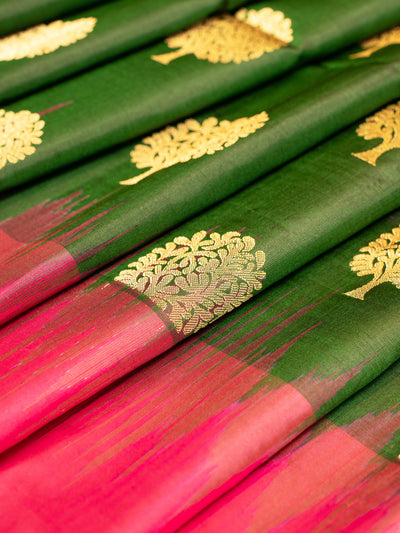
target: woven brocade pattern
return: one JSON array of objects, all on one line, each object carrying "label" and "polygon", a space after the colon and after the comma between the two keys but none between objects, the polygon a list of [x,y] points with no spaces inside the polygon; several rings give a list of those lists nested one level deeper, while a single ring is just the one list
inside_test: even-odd
[{"label": "woven brocade pattern", "polygon": [[187,533],[252,532],[307,533],[328,532],[393,533],[400,523],[399,305],[400,301],[400,101],[400,5],[398,0],[319,1],[127,0],[3,0],[0,11],[0,533]]}]

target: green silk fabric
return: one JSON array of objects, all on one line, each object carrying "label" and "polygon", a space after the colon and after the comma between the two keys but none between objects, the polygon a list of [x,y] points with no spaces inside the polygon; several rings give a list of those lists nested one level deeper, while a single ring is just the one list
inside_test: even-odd
[{"label": "green silk fabric", "polygon": [[[361,515],[345,530],[365,532],[371,518],[376,532],[387,532],[385,517],[400,507],[399,307],[400,281],[400,42],[354,59],[361,41],[400,23],[399,0],[277,0],[248,3],[241,0],[144,0],[86,1],[22,0],[19,5],[0,1],[0,33],[60,16],[97,18],[96,28],[84,39],[47,55],[0,63],[0,99],[8,111],[41,112],[44,132],[34,152],[14,164],[11,159],[0,168],[0,263],[0,441],[0,529],[43,533],[152,532],[276,531],[295,533],[322,530],[326,513],[329,531],[342,531],[329,512],[344,519],[359,505]],[[256,59],[235,63],[212,62],[189,53],[162,65],[151,57],[175,52],[162,39],[204,18],[243,6],[251,9],[274,8],[292,20],[293,42]],[[263,113],[266,122],[249,133],[228,131],[222,142],[216,129],[196,137],[201,125],[248,120]],[[191,134],[181,135],[190,156],[157,167],[180,134],[192,118]],[[131,154],[153,149],[154,171],[135,184],[120,184],[147,171]],[[354,473],[354,482],[322,496],[339,467]],[[364,489],[389,470],[387,485],[376,483],[376,501]],[[327,447],[317,446],[330,430],[335,434]],[[281,509],[282,515],[273,526],[266,521]],[[315,506],[304,503],[311,494],[317,494]],[[12,136],[4,134],[3,151]]]},{"label": "green silk fabric", "polygon": [[0,62],[0,102],[4,104],[33,91],[110,60],[165,37],[171,33],[178,31],[224,7],[220,0],[117,0],[93,7],[88,10],[82,11],[67,19],[72,20],[88,17],[95,17],[97,21],[93,31],[85,38],[66,47],[62,47],[51,53],[33,58],[27,58],[6,62]]},{"label": "green silk fabric", "polygon": [[[387,27],[389,13],[392,23],[400,20],[400,8],[397,1],[392,0],[383,8],[378,0],[351,3],[346,9],[338,10],[336,1],[332,0],[315,9],[315,2],[308,2],[303,17],[292,21],[295,38],[292,45],[264,54],[260,58],[238,64],[233,63],[223,64],[200,60],[191,54],[164,65],[152,60],[150,56],[168,51],[166,44],[158,44],[13,103],[10,107],[11,111],[27,110],[34,112],[43,112],[61,104],[70,104],[46,115],[46,124],[41,144],[33,155],[15,165],[7,165],[0,171],[0,190],[30,181],[95,154],[99,154],[106,149],[155,129],[250,89],[309,60],[314,60],[340,47],[352,44],[374,31]],[[365,62],[355,63],[351,79],[346,80],[349,92],[355,97],[351,85],[362,72]],[[338,42],[337,25],[341,23],[345,11],[350,24]],[[269,3],[273,7],[285,9],[290,17],[289,3],[283,6],[281,1]],[[312,40],[315,24],[321,31],[321,39]],[[369,88],[356,95],[365,100]],[[93,31],[87,41],[95,36]],[[74,50],[83,44],[83,39]],[[391,77],[388,72],[388,84]]]},{"label": "green silk fabric", "polygon": [[[276,83],[196,117],[200,122],[209,116],[231,120],[267,111],[270,119],[262,128],[224,150],[164,169],[132,186],[119,185],[119,181],[127,179],[141,172],[130,161],[129,152],[136,145],[130,144],[114,152],[15,194],[1,202],[0,220],[16,217],[33,208],[37,220],[54,205],[53,234],[60,236],[76,228],[74,240],[66,240],[64,245],[77,262],[80,272],[84,274],[139,246],[169,228],[177,225],[252,183],[256,179],[313,146],[341,128],[388,103],[397,96],[400,77],[398,60],[400,49],[394,46],[381,52],[379,59],[371,58],[355,64],[346,58],[324,63],[320,66],[307,67]],[[228,203],[236,213],[238,203],[260,213],[253,220],[254,232],[264,218],[273,226],[278,219],[287,221],[290,234],[310,229],[314,223],[325,235],[325,249],[346,238],[349,221],[355,225],[355,231],[396,207],[398,193],[396,175],[397,154],[395,150],[383,156],[377,169],[350,154],[367,149],[372,145],[357,136],[355,124],[344,133],[275,173]],[[306,258],[295,263],[296,267],[318,254],[321,250],[316,240],[305,247]],[[39,223],[25,231],[29,241],[47,238]],[[217,211],[229,217],[232,209],[221,204]],[[332,194],[344,195],[342,202],[336,203],[330,200]],[[378,188],[374,181],[378,172],[384,185]],[[65,211],[64,218],[59,219],[58,209],[61,202]],[[88,224],[91,231],[79,230],[81,224]],[[77,150],[82,149],[82,143],[71,141]],[[280,236],[276,235],[276,250],[280,250]],[[269,239],[276,233],[269,228],[266,233]],[[287,271],[281,254],[280,269]],[[54,157],[46,159],[50,164],[59,161]],[[299,234],[295,241],[301,245],[302,239]],[[67,108],[55,112],[68,114]],[[372,184],[365,188],[362,180]],[[330,210],[326,219],[324,209]]]}]

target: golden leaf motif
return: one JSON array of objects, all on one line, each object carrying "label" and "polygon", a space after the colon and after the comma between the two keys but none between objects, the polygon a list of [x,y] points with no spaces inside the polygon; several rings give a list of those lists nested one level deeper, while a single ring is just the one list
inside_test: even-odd
[{"label": "golden leaf motif", "polygon": [[390,282],[400,289],[400,227],[396,227],[389,233],[381,234],[377,240],[369,243],[369,245],[360,249],[361,254],[356,255],[350,263],[351,270],[357,272],[358,276],[372,275],[373,279],[366,284],[352,291],[345,293],[346,295],[363,300],[367,292],[379,285],[385,282]]},{"label": "golden leaf motif", "polygon": [[265,254],[261,251],[252,252],[256,242],[252,237],[244,236],[237,232],[228,232],[222,235],[216,232],[209,234],[205,231],[199,231],[191,239],[181,236],[166,244],[165,248],[156,248],[136,261],[128,265],[130,269],[121,271],[115,279],[149,298],[153,303],[165,312],[174,325],[178,333],[191,334],[250,299],[254,291],[262,288],[261,282],[266,275],[262,268],[265,262]]},{"label": "golden leaf motif", "polygon": [[375,167],[377,159],[386,152],[396,148],[400,148],[400,102],[390,105],[372,116],[367,118],[366,121],[357,128],[356,133],[361,137],[367,140],[382,139],[383,142],[377,146],[364,152],[356,153],[352,153],[353,156],[365,161]]},{"label": "golden leaf motif", "polygon": [[357,53],[348,56],[352,59],[370,57],[374,53],[388,46],[395,44],[400,44],[400,26],[398,26],[366,40],[361,43],[363,50]]},{"label": "golden leaf motif", "polygon": [[93,16],[72,21],[65,21],[58,20],[46,25],[42,24],[6,37],[0,39],[0,61],[9,61],[17,59],[28,58],[50,53],[61,47],[66,47],[86,37],[93,29],[97,21]]},{"label": "golden leaf motif", "polygon": [[14,164],[23,159],[28,155],[32,155],[36,149],[35,145],[42,143],[41,137],[43,133],[44,121],[40,119],[40,115],[26,110],[15,113],[11,111],[6,112],[2,108],[0,111],[0,169],[4,167],[7,162]]},{"label": "golden leaf motif", "polygon": [[242,8],[234,16],[227,14],[211,17],[182,32],[167,38],[165,42],[171,48],[179,48],[179,50],[159,55],[153,55],[152,59],[163,64],[168,64],[176,58],[189,54],[193,54],[199,59],[207,60],[212,63],[240,63],[261,57],[265,53],[272,52],[287,45],[293,40],[291,20],[285,17],[284,13],[270,8],[265,8],[258,10]]},{"label": "golden leaf motif", "polygon": [[133,185],[150,175],[158,171],[172,166],[176,164],[199,158],[207,154],[210,155],[234,144],[241,138],[245,138],[265,125],[269,118],[267,113],[264,111],[249,118],[244,117],[233,121],[223,120],[219,123],[216,117],[209,117],[201,123],[193,119],[188,119],[174,127],[170,126],[142,140],[143,144],[138,144],[130,153],[132,162],[140,169],[151,167],[146,172],[119,183],[123,185]]}]

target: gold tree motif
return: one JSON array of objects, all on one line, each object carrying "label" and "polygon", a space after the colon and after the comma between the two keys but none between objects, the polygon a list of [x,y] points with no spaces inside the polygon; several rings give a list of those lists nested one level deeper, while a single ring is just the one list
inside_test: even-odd
[{"label": "gold tree motif", "polygon": [[43,133],[44,121],[40,119],[40,115],[26,110],[15,113],[11,111],[6,112],[2,108],[0,111],[0,169],[4,167],[7,162],[14,164],[23,159],[28,155],[32,155],[36,149],[35,145],[42,143],[41,137]]},{"label": "gold tree motif", "polygon": [[366,284],[352,291],[344,293],[347,295],[364,301],[365,294],[373,288],[385,282],[390,282],[400,289],[400,227],[396,227],[389,233],[381,234],[377,240],[369,243],[369,245],[360,249],[361,254],[356,255],[350,263],[351,270],[357,272],[358,276],[372,275],[373,279]]},{"label": "gold tree motif", "polygon": [[363,50],[357,53],[348,56],[352,59],[370,57],[374,53],[381,49],[394,44],[400,44],[400,25],[371,38],[366,40],[361,43]]},{"label": "gold tree motif", "polygon": [[242,8],[234,16],[227,14],[211,17],[182,32],[167,38],[165,42],[171,48],[179,48],[179,50],[159,55],[153,55],[152,59],[163,64],[169,64],[172,60],[188,54],[193,54],[199,59],[207,60],[212,63],[240,63],[261,57],[265,53],[271,52],[287,45],[293,40],[291,20],[285,17],[284,13],[270,8],[265,8],[258,10]]},{"label": "gold tree motif", "polygon": [[65,21],[57,20],[47,25],[43,24],[39,25],[4,38],[0,39],[0,61],[9,61],[17,59],[28,58],[50,53],[61,47],[65,47],[78,41],[85,38],[93,29],[97,21],[93,16],[72,21]]},{"label": "gold tree motif", "polygon": [[266,274],[261,269],[265,262],[265,254],[261,251],[252,252],[256,242],[251,236],[243,236],[237,232],[228,232],[222,235],[216,232],[209,234],[204,230],[194,234],[191,239],[181,236],[166,244],[165,248],[156,248],[130,265],[128,270],[123,270],[115,279],[149,298],[153,303],[165,312],[174,325],[178,333],[191,334],[248,300],[252,295],[253,291],[261,289],[261,282]]},{"label": "gold tree motif", "polygon": [[174,127],[170,126],[142,140],[143,144],[138,144],[130,153],[132,162],[140,169],[151,167],[146,172],[119,183],[123,185],[133,185],[157,171],[170,167],[176,164],[199,158],[206,154],[210,155],[234,144],[241,138],[245,138],[263,126],[269,119],[268,114],[264,111],[249,118],[244,117],[233,121],[224,120],[219,123],[215,117],[209,117],[201,123],[193,119],[188,119]]},{"label": "gold tree motif", "polygon": [[352,153],[353,156],[365,161],[375,167],[377,159],[386,152],[396,148],[400,148],[400,102],[397,103],[390,105],[372,116],[367,118],[365,122],[358,127],[356,131],[359,136],[367,140],[377,139],[380,138],[383,142],[377,146],[364,152],[356,153]]}]

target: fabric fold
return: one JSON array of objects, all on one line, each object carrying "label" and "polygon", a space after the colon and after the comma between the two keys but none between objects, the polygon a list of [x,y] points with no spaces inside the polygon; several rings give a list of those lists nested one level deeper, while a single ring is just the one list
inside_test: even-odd
[{"label": "fabric fold", "polygon": [[[246,58],[235,63],[234,58],[227,62],[214,57],[202,59],[191,53],[165,65],[153,58],[169,49],[162,43],[130,55],[13,103],[8,112],[31,114],[30,120],[44,120],[43,132],[34,150],[27,137],[27,150],[15,161],[15,156],[0,169],[0,189],[2,190],[31,181],[136,137],[244,92],[288,71],[302,62],[302,43],[308,44],[312,30],[307,14],[316,6],[313,0],[298,21],[292,21],[293,41],[277,47],[260,55],[255,53],[258,49],[258,38],[264,15],[259,22],[261,4],[256,4],[256,23],[243,22],[234,17],[233,25],[246,24],[245,36],[240,32],[240,43],[248,46],[247,30],[251,31],[250,47]],[[400,19],[400,9],[397,0],[390,0],[384,9],[378,0],[370,0],[366,3],[376,9],[365,10],[365,1],[337,9],[337,2],[332,1],[319,4],[315,11],[314,22],[324,27],[331,26],[337,30],[336,24],[346,17],[352,27],[340,41],[340,49],[387,26],[390,15],[392,24]],[[337,37],[332,38],[332,31],[325,31],[326,39],[318,40],[307,52],[307,60],[315,60],[324,54],[336,51]],[[200,47],[212,52],[218,49],[209,33],[210,29],[207,25]],[[354,59],[353,63],[362,67],[366,59]],[[247,8],[249,14],[253,9],[250,4]],[[289,31],[284,22],[285,35]],[[285,21],[291,14],[285,13]],[[278,24],[278,36],[282,27]]]},{"label": "fabric fold", "polygon": [[88,7],[104,3],[106,0],[20,0],[16,2],[13,0],[2,0],[0,8],[0,35],[3,35],[22,30],[29,26],[50,20],[55,17],[66,16],[85,7]]},{"label": "fabric fold", "polygon": [[290,532],[345,531],[385,533],[396,529],[400,514],[399,354],[398,301],[400,293],[400,187],[398,177],[400,150],[400,25],[399,0],[354,0],[349,2],[276,0],[251,3],[240,0],[124,0],[106,1],[24,0],[14,6],[5,0],[0,7],[0,30],[47,16],[40,24],[0,40],[0,99],[13,103],[0,116],[0,533],[127,532],[254,531]]},{"label": "fabric fold", "polygon": [[[67,19],[46,22],[0,41],[0,99],[3,105],[44,87],[128,53],[165,37],[170,33],[178,31],[219,10],[224,6],[222,0],[170,0],[166,2],[162,0],[118,0],[112,2],[104,3],[75,14]],[[78,40],[74,36],[74,25],[85,24],[86,20],[89,25],[86,34],[77,34]],[[60,33],[67,25],[71,25],[70,38],[65,34],[60,39]]]},{"label": "fabric fold", "polygon": [[400,518],[400,496],[399,492],[400,468],[398,456],[400,445],[398,392],[400,385],[400,364],[396,363],[376,380],[346,402],[315,426],[301,435],[271,460],[263,465],[215,503],[178,531],[190,531],[213,532],[229,527],[229,531],[276,532],[322,531],[336,532],[350,531],[363,533],[367,531],[380,532],[397,530]]},{"label": "fabric fold", "polygon": [[[0,322],[4,323],[87,275],[92,271],[147,242],[152,238],[221,200],[326,138],[348,124],[397,96],[400,77],[397,48],[382,52],[380,61],[371,58],[356,65],[346,58],[303,69],[272,85],[202,115],[157,132],[133,146],[127,147],[15,195],[1,203],[0,243],[9,250],[2,258],[2,273],[0,277]],[[367,172],[368,162],[357,161],[343,146],[343,156],[352,170],[362,169]],[[65,249],[62,254],[69,266],[61,269],[56,259],[51,276],[52,246]],[[356,151],[359,143],[353,127],[348,136]],[[32,266],[37,274],[34,283],[24,272]],[[44,264],[41,271],[39,256]],[[28,224],[33,217],[36,224]]]},{"label": "fabric fold", "polygon": [[[261,181],[190,221],[123,262],[58,296],[6,326],[2,329],[0,350],[3,355],[0,372],[8,384],[2,398],[1,411],[7,415],[3,422],[2,448],[6,448],[57,416],[201,328],[242,304],[251,297],[344,240],[398,205],[399,191],[396,171],[399,152],[391,150],[376,168],[351,154],[349,147],[356,139],[355,152],[363,144],[352,128],[277,172],[275,176]],[[335,161],[331,172],[321,172],[329,160]],[[30,404],[21,409],[28,397]],[[20,305],[16,297],[12,305]]]},{"label": "fabric fold", "polygon": [[[96,517],[100,516],[104,527],[114,527],[121,531],[173,531],[217,499],[215,504],[198,516],[188,529],[207,531],[209,519],[213,526],[209,531],[220,530],[215,524],[241,511],[238,529],[255,519],[253,510],[222,494],[237,485],[233,493],[253,501],[254,492],[247,494],[248,480],[258,476],[258,471],[238,485],[241,480],[315,422],[370,383],[399,359],[399,343],[397,322],[399,290],[393,283],[378,283],[363,302],[347,293],[362,283],[351,266],[360,249],[366,257],[381,247],[380,257],[388,256],[400,242],[400,213],[397,211],[268,290],[239,310],[210,326],[204,333],[186,341],[155,362],[141,369],[76,412],[40,432],[3,457],[0,478],[4,494],[2,501],[7,512],[7,494],[15,487],[12,510],[6,513],[6,519],[21,530],[32,515],[38,523],[38,531],[68,531],[72,526],[86,533],[98,529]],[[311,456],[320,452],[312,444],[316,429],[312,429],[279,456],[266,465],[267,479],[256,499],[262,516],[273,526],[282,512],[282,521],[299,511],[291,531],[298,531],[303,518],[300,511],[319,495],[318,490],[307,498],[298,498],[296,483],[291,483],[287,501],[273,507],[274,513],[264,513],[273,491],[277,500],[289,457],[301,480],[302,472],[296,465],[296,450],[307,450],[311,442]],[[372,384],[376,400],[364,401],[366,390],[361,392],[362,400],[354,412],[368,428],[366,443],[393,460],[397,455],[385,433],[398,424],[398,370],[388,379],[384,375],[382,384]],[[340,466],[341,453],[359,453],[362,447],[345,449],[349,441],[340,441],[344,446],[330,449]],[[380,420],[373,401],[386,410],[393,405],[393,411]],[[397,464],[389,473],[387,491],[399,468]],[[369,462],[375,454],[364,455],[358,467]],[[329,469],[315,474],[325,479]],[[33,473],[25,483],[20,482],[28,472]],[[376,471],[390,462],[376,463]],[[298,501],[298,506],[293,510],[291,501]],[[352,424],[348,416],[341,423]],[[315,519],[322,517],[316,508]]]}]

